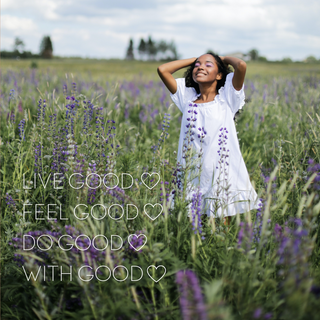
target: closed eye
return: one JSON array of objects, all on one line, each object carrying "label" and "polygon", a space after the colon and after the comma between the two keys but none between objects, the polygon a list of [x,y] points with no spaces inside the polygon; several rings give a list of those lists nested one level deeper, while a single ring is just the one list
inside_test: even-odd
[{"label": "closed eye", "polygon": [[[207,61],[206,66],[209,67],[213,67],[213,63],[209,62],[209,64]],[[199,67],[201,65],[200,62],[196,62],[195,65],[195,67]]]}]

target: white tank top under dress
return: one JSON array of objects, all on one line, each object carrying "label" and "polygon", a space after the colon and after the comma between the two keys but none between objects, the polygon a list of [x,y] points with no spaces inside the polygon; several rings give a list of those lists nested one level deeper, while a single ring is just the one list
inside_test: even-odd
[{"label": "white tank top under dress", "polygon": [[[194,88],[185,86],[185,78],[176,79],[177,85],[177,90],[175,94],[170,94],[172,100],[183,114],[181,124],[177,161],[185,168],[186,163],[184,153],[187,134],[189,138],[189,144],[198,154],[193,158],[201,160],[201,176],[199,185],[199,178],[191,175],[186,190],[186,199],[190,201],[199,186],[202,197],[202,212],[213,217],[231,216],[259,208],[260,201],[251,183],[240,149],[235,126],[233,118],[235,114],[245,103],[244,85],[238,92],[232,85],[233,72],[227,75],[225,86],[220,88],[214,100],[206,103],[193,103],[200,96]],[[193,173],[198,173],[200,169],[194,169]],[[188,133],[190,125],[192,134]],[[202,158],[197,156],[202,152]],[[204,135],[203,140],[200,134]]]}]

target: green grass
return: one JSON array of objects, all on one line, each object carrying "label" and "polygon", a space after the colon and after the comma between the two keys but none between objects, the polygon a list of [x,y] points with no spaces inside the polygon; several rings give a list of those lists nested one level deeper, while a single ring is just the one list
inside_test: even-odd
[{"label": "green grass", "polygon": [[[76,75],[81,74],[90,74],[95,79],[101,78],[110,79],[118,79],[126,78],[128,80],[141,73],[148,77],[153,77],[157,76],[157,67],[164,62],[153,61],[130,61],[113,59],[109,60],[83,59],[60,58],[62,59],[42,60],[44,59],[35,60],[19,60],[1,59],[1,70],[5,71],[9,69],[14,70],[29,69],[32,61],[34,61],[38,64],[38,68],[42,71],[47,71],[54,70],[59,73],[64,73]],[[279,63],[269,62],[265,63],[259,62],[247,62],[247,76],[291,76],[311,74],[320,74],[320,64],[292,63]],[[175,74],[178,77],[182,76],[184,71],[180,71]]]}]

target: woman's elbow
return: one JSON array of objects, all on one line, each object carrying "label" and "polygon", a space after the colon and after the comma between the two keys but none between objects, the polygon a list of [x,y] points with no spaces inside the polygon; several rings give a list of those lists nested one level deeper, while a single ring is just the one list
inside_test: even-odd
[{"label": "woman's elbow", "polygon": [[165,71],[165,69],[163,65],[160,65],[157,69],[157,71],[159,75],[164,73]]},{"label": "woman's elbow", "polygon": [[245,72],[246,70],[246,62],[242,60],[240,60],[237,66],[237,69],[240,71]]}]

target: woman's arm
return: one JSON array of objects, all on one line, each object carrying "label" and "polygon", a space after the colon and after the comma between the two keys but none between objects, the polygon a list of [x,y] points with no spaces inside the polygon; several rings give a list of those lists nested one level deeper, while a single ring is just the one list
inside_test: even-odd
[{"label": "woman's arm", "polygon": [[219,56],[226,65],[231,64],[234,69],[234,75],[232,81],[232,83],[234,87],[237,91],[241,90],[242,87],[244,82],[246,71],[246,64],[243,60],[233,57],[227,56],[223,57]]},{"label": "woman's arm", "polygon": [[161,79],[165,85],[172,94],[176,93],[177,89],[177,84],[175,78],[171,75],[175,72],[182,68],[190,66],[197,58],[188,58],[190,59],[177,60],[173,61],[160,65],[157,69],[159,75]]}]

